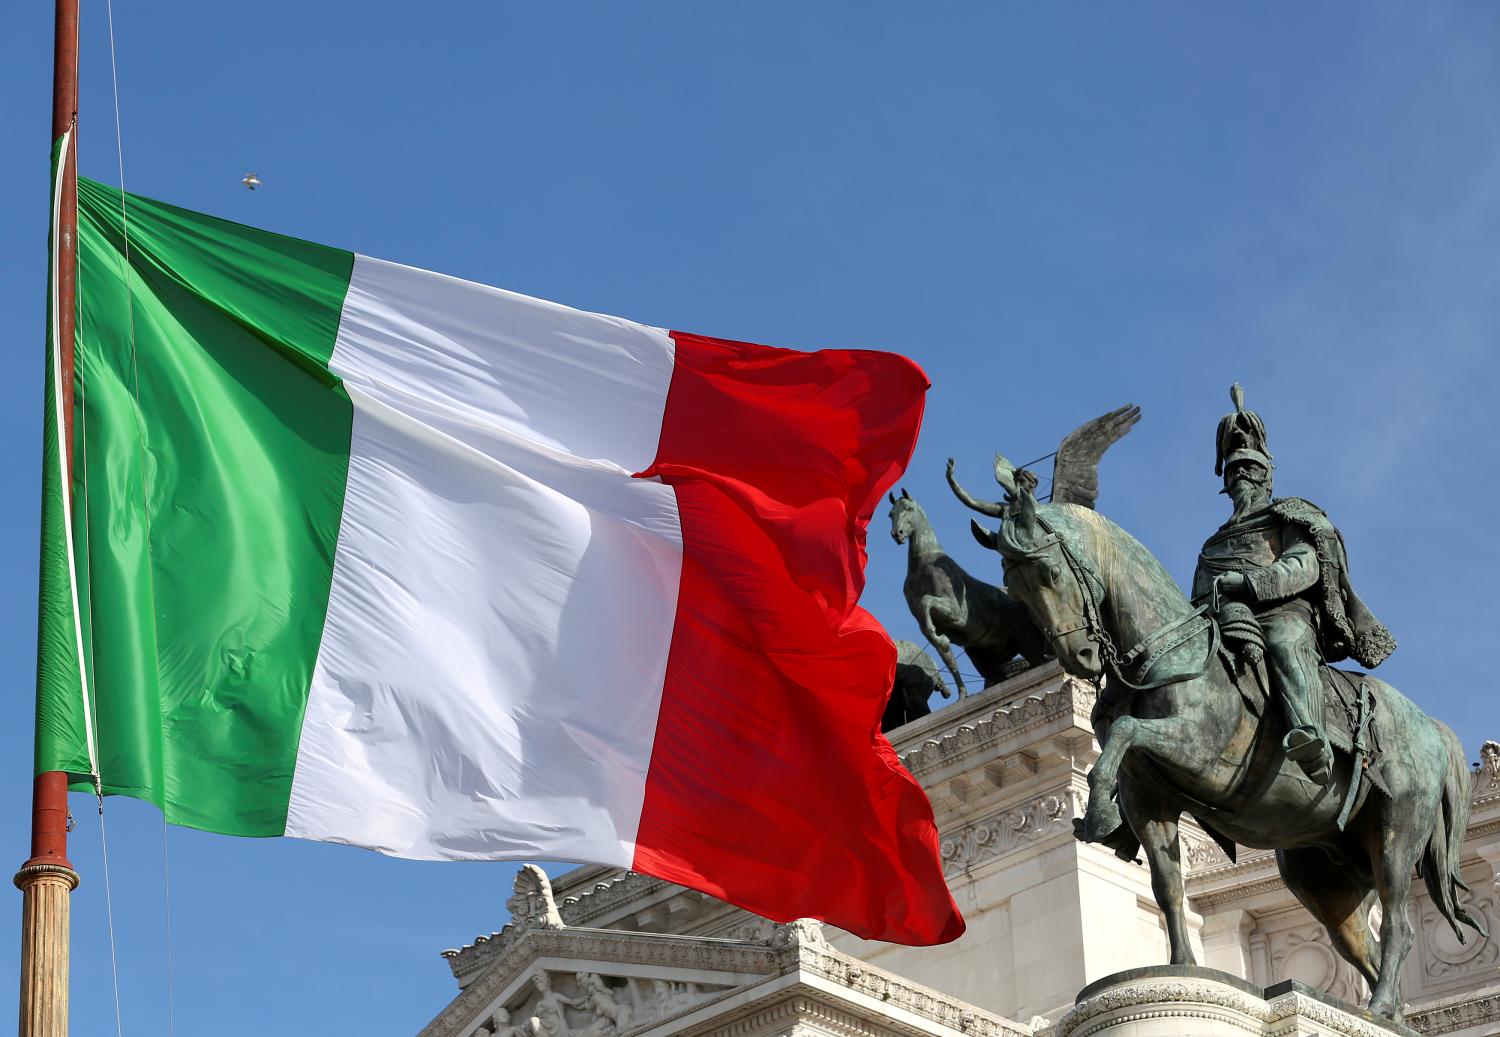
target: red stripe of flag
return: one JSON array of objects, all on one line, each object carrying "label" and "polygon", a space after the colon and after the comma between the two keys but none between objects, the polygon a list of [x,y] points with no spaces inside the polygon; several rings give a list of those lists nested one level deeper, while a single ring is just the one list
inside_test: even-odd
[{"label": "red stripe of flag", "polygon": [[911,459],[929,382],[917,364],[893,354],[840,350],[806,353],[673,332],[677,355],[656,460],[640,477],[658,476],[676,492],[685,551],[677,611],[636,849],[635,870],[699,889],[773,919],[819,918],[865,938],[915,944],[942,943],[960,936],[965,926],[944,881],[931,806],[878,728],[894,671],[895,647],[873,616],[855,604],[864,585],[865,535],[874,508]]}]

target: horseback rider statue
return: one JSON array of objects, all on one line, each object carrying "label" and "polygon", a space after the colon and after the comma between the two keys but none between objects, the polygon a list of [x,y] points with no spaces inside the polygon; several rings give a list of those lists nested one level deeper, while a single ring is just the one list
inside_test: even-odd
[{"label": "horseback rider statue", "polygon": [[[1234,410],[1218,428],[1218,468],[1235,508],[1231,520],[1203,546],[1191,604],[1158,558],[1107,517],[1079,504],[1038,501],[1035,480],[997,455],[994,476],[1006,493],[1005,503],[977,501],[953,487],[968,506],[1001,519],[999,529],[976,528],[976,535],[1001,554],[1007,586],[1044,632],[1064,671],[1103,684],[1093,717],[1101,748],[1088,773],[1089,799],[1074,831],[1086,842],[1102,843],[1129,861],[1144,852],[1176,966],[1196,962],[1186,903],[1179,821],[1191,813],[1233,860],[1239,846],[1275,850],[1276,867],[1292,892],[1322,925],[1332,946],[1371,985],[1370,1011],[1394,1019],[1401,1006],[1400,978],[1417,933],[1409,918],[1413,876],[1421,876],[1433,905],[1462,945],[1469,929],[1486,938],[1484,915],[1466,905],[1461,869],[1472,791],[1467,755],[1459,737],[1394,687],[1372,675],[1321,666],[1350,657],[1371,668],[1388,656],[1396,644],[1350,588],[1343,543],[1324,512],[1304,500],[1271,498],[1271,459],[1261,418],[1246,409],[1237,385]],[[1273,683],[1287,721],[1268,705],[1267,683]],[[1370,926],[1375,902],[1381,905],[1378,935]],[[1336,707],[1324,718],[1325,694]]]},{"label": "horseback rider statue", "polygon": [[1324,727],[1324,693],[1319,666],[1352,657],[1366,667],[1375,667],[1395,649],[1395,641],[1358,598],[1350,584],[1342,537],[1322,510],[1302,498],[1272,499],[1272,461],[1262,420],[1256,412],[1245,409],[1242,388],[1237,383],[1230,390],[1235,409],[1218,423],[1215,472],[1235,507],[1229,520],[1203,543],[1193,583],[1193,604],[1207,605],[1220,624],[1226,643],[1240,648],[1253,663],[1263,654],[1271,682],[1288,720],[1282,750],[1316,785],[1328,785],[1334,756]]}]

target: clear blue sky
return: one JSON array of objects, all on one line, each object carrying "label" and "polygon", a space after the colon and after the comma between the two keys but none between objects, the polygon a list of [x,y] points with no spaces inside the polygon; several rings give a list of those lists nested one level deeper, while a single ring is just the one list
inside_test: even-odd
[{"label": "clear blue sky", "polygon": [[[1496,624],[1495,451],[1500,293],[1500,7],[1475,4],[1205,5],[534,3],[117,2],[126,184],[133,190],[271,229],[658,325],[791,346],[880,346],[918,358],[934,381],[922,443],[906,480],[961,561],[997,580],[997,561],[974,546],[940,475],[949,453],[978,488],[996,447],[1019,460],[1049,452],[1076,423],[1131,400],[1146,416],[1105,462],[1102,506],[1187,580],[1198,544],[1226,515],[1211,468],[1213,428],[1237,379],[1268,422],[1280,490],[1321,502],[1346,533],[1358,588],[1403,645],[1380,672],[1460,731],[1471,752],[1500,731],[1491,665]],[[438,950],[502,925],[511,866],[407,863],[335,846],[233,839],[174,829],[170,835],[177,1033],[415,1033],[455,992]],[[3,589],[0,652],[11,706],[0,730],[0,848],[18,865],[26,853],[34,628],[52,4],[21,0],[7,5],[0,48],[0,180],[5,198],[0,323],[12,368],[0,384]],[[155,809],[116,799],[108,811],[126,1033],[165,1033],[161,825]],[[113,1027],[98,829],[89,800],[78,797],[74,858],[85,879],[74,900],[74,1033],[103,1034]],[[104,4],[84,0],[81,142],[84,174],[117,183]],[[899,594],[904,560],[880,514],[872,527],[869,606],[898,637],[917,633]],[[15,977],[19,894],[0,930],[0,977]],[[11,1018],[14,981],[0,982],[0,1019]],[[253,195],[238,180],[251,170],[265,181]]]}]

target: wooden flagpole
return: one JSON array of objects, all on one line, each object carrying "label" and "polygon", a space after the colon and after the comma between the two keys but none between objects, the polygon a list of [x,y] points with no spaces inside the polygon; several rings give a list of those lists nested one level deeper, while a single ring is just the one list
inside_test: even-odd
[{"label": "wooden flagpole", "polygon": [[[19,1037],[66,1037],[68,1028],[70,894],[80,881],[67,858],[67,774],[55,771],[36,775],[33,786],[31,855],[13,879],[23,894]],[[68,474],[72,473],[72,433],[76,267],[76,134],[70,134],[67,150],[61,157],[61,187],[58,217],[59,225],[52,277],[56,286],[58,340],[55,344],[61,365],[62,422]],[[78,0],[56,0],[52,140],[54,148],[76,122],[78,83]]]}]

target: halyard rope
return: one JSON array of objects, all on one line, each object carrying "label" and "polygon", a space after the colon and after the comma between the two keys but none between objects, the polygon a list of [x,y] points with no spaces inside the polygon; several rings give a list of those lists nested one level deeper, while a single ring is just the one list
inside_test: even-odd
[{"label": "halyard rope", "polygon": [[[142,420],[133,303],[134,292],[130,264],[130,246],[125,174],[123,156],[123,137],[118,76],[117,49],[112,0],[106,0],[118,171],[120,186],[120,205],[122,236],[122,276],[127,304],[127,322],[132,374],[132,397],[138,444],[138,458],[146,548],[149,556],[152,542],[144,426]],[[172,943],[169,850],[165,801],[162,810],[163,911],[164,915],[167,1030],[169,1037],[175,1032],[173,947]],[[103,834],[103,806],[102,787],[96,777],[96,791],[99,795],[101,838]],[[149,597],[155,601],[153,566],[147,565],[147,577],[150,584]],[[119,1027],[118,978],[116,978],[117,1031]],[[160,686],[159,668],[156,683]],[[154,661],[160,662],[153,650]]]},{"label": "halyard rope", "polygon": [[[112,893],[104,811],[104,802],[102,791],[98,791],[98,814],[104,884],[110,952],[117,1037],[123,1037],[119,976],[112,905]],[[100,788],[98,777],[95,778],[96,792]]]}]

